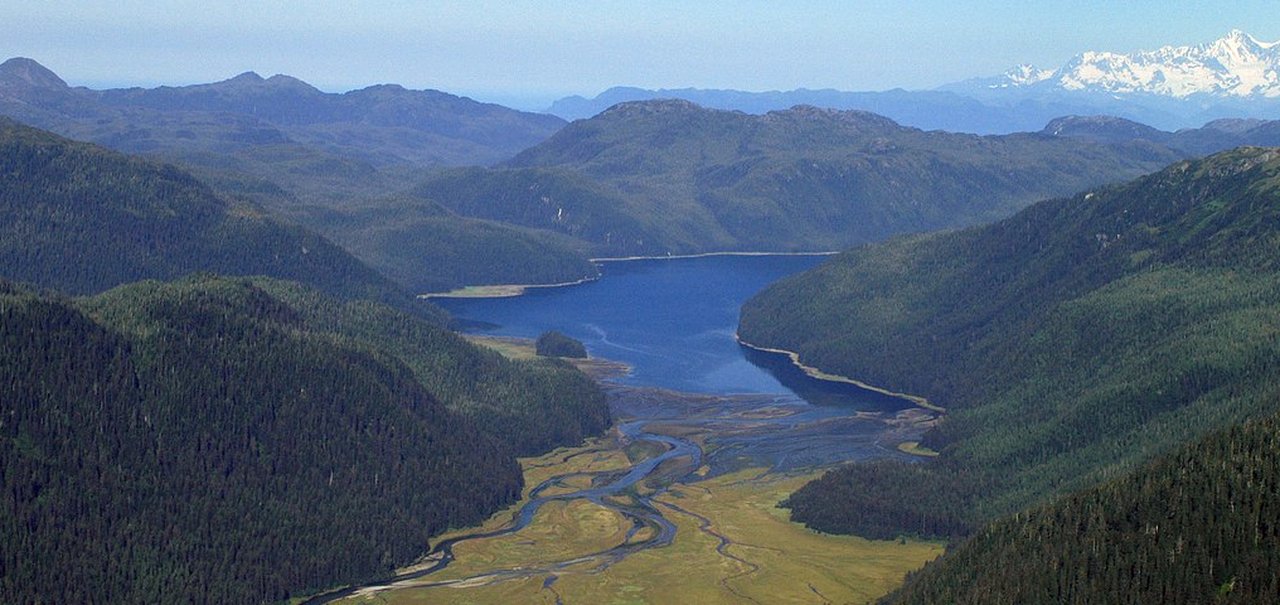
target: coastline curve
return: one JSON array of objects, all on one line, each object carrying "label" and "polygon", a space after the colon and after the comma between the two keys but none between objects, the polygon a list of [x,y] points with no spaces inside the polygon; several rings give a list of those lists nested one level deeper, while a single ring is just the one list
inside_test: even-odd
[{"label": "coastline curve", "polygon": [[806,365],[801,361],[799,353],[783,349],[767,347],[751,343],[743,339],[739,334],[735,332],[734,339],[742,346],[755,350],[763,352],[786,355],[794,365],[803,371],[806,375],[819,380],[849,384],[871,391],[908,401],[921,408],[941,414],[946,414],[946,409],[930,402],[924,397],[889,390],[844,376],[829,373],[815,367]]}]

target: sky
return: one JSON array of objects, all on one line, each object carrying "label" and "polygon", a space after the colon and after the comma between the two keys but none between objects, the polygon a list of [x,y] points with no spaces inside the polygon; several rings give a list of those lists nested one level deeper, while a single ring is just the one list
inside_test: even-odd
[{"label": "sky", "polygon": [[544,109],[553,99],[572,94],[592,96],[611,86],[726,88],[757,91],[823,87],[847,90],[926,89],[972,77],[995,75],[1021,62],[1053,69],[1085,50],[1133,51],[1207,42],[1239,28],[1266,42],[1280,39],[1280,1],[1236,0],[1229,2],[1078,0],[1073,2],[754,0],[734,2],[511,0],[432,1],[366,0],[296,2],[256,1],[140,1],[0,0],[0,59],[21,55],[41,62],[71,84],[95,88],[192,84],[223,80],[245,71],[296,76],[323,90],[339,92],[381,83],[397,83],[412,89],[432,88],[527,109]]}]

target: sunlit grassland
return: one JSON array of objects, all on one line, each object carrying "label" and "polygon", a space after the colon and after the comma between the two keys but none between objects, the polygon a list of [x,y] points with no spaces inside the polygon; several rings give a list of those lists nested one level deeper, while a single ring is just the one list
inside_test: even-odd
[{"label": "sunlit grassland", "polygon": [[[914,541],[901,543],[819,534],[789,521],[785,512],[775,504],[814,476],[760,476],[760,469],[749,469],[690,485],[677,485],[657,500],[675,506],[687,513],[663,507],[679,528],[676,540],[670,547],[640,552],[596,575],[562,575],[554,585],[567,600],[592,603],[861,603],[871,601],[898,586],[907,571],[912,571],[943,552],[941,543]],[[723,554],[716,551],[721,541],[720,535],[728,541]],[[700,516],[711,522],[705,531]]]},{"label": "sunlit grassland", "polygon": [[[905,573],[942,554],[942,543],[917,541],[871,541],[854,537],[819,534],[790,521],[776,504],[817,473],[792,475],[762,474],[760,469],[748,469],[688,485],[677,484],[656,498],[661,511],[679,528],[672,545],[635,553],[599,572],[595,561],[529,577],[497,581],[484,577],[489,571],[533,567],[603,550],[622,542],[631,523],[621,515],[588,502],[546,504],[530,527],[511,535],[460,543],[455,548],[456,561],[444,571],[423,580],[429,582],[470,578],[475,580],[449,586],[400,588],[364,597],[365,602],[400,604],[431,603],[488,604],[555,602],[605,604],[720,603],[865,603],[899,586]],[[575,457],[572,449],[525,461],[527,484],[532,485],[557,474],[623,466],[627,460],[620,449],[594,451],[610,442],[594,444]],[[510,520],[513,509],[492,517],[484,529],[501,527]]]},{"label": "sunlit grassland", "polygon": [[898,444],[897,449],[905,453],[919,456],[930,457],[935,457],[939,455],[939,452],[923,446],[917,441],[905,441]]},{"label": "sunlit grassland", "polygon": [[537,356],[533,341],[526,339],[472,335],[463,335],[467,340],[475,344],[495,350],[508,358],[519,360],[533,359]]},{"label": "sunlit grassland", "polygon": [[430,578],[435,581],[469,578],[492,570],[547,565],[606,550],[624,542],[632,523],[618,512],[584,500],[552,501],[542,507],[531,524],[521,531],[508,535],[459,543],[454,548],[455,562]]},{"label": "sunlit grassland", "polygon": [[526,286],[518,285],[485,285],[483,286],[468,286],[456,289],[448,292],[426,295],[427,298],[502,298],[518,296],[524,293]]}]

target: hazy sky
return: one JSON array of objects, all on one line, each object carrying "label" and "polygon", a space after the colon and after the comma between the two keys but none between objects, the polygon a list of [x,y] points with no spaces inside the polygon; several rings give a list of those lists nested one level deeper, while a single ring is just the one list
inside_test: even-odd
[{"label": "hazy sky", "polygon": [[1210,41],[1237,27],[1263,40],[1280,39],[1280,2],[1256,0],[1217,2],[1082,0],[1067,2],[846,1],[788,0],[726,2],[509,0],[502,2],[474,1],[256,2],[0,0],[0,57],[27,56],[43,63],[74,85],[97,87],[197,83],[221,80],[251,69],[265,76],[286,72],[332,92],[392,81],[413,88],[433,88],[536,109],[565,94],[593,95],[612,85],[754,89],[835,88],[846,90],[921,89],[975,76],[993,75],[1023,61],[1054,68],[1083,50],[1129,51]]}]

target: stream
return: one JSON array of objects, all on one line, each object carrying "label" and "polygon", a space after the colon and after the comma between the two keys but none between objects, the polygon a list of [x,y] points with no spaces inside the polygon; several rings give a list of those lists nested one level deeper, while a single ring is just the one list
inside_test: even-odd
[{"label": "stream", "polygon": [[[536,485],[508,524],[500,529],[460,535],[438,542],[422,560],[431,564],[370,584],[325,593],[304,601],[304,605],[318,605],[412,581],[415,588],[495,582],[547,574],[553,583],[555,571],[590,563],[589,572],[598,572],[639,551],[664,547],[676,537],[676,526],[662,510],[691,514],[673,505],[654,501],[666,488],[643,494],[631,488],[650,478],[668,461],[687,458],[678,475],[661,476],[661,483],[692,482],[744,468],[760,468],[765,472],[783,472],[827,466],[852,460],[882,457],[907,457],[889,445],[918,434],[928,415],[899,401],[898,408],[873,412],[815,406],[794,397],[765,394],[714,395],[685,393],[604,382],[614,417],[622,420],[614,427],[622,443],[650,442],[664,447],[660,454],[642,459],[624,469],[556,474]],[[420,581],[447,568],[454,560],[453,548],[463,542],[513,534],[529,526],[546,503],[583,499],[627,517],[633,524],[625,539],[614,547],[547,564],[490,570],[478,576],[432,582]],[[542,494],[574,477],[591,477],[591,487],[546,495]],[[699,435],[706,444],[702,447],[690,440],[654,431],[650,427]],[[641,540],[632,539],[647,527],[653,534]],[[730,543],[722,536],[721,553]]]},{"label": "stream", "polygon": [[[635,553],[668,546],[678,533],[668,514],[693,514],[657,498],[673,483],[691,483],[744,469],[760,469],[761,474],[806,471],[869,458],[910,456],[895,449],[897,443],[919,436],[933,416],[906,401],[849,385],[816,380],[799,371],[786,356],[743,349],[734,338],[741,302],[767,283],[820,263],[821,257],[729,257],[604,263],[600,281],[570,287],[535,290],[515,298],[445,300],[442,305],[477,333],[530,339],[551,328],[582,340],[593,356],[624,362],[629,372],[597,377],[606,392],[618,439],[624,443],[650,443],[662,451],[621,470],[562,473],[535,485],[524,503],[502,529],[461,535],[437,542],[416,568],[369,585],[330,592],[304,601],[313,605],[391,588],[410,581],[414,587],[488,584],[511,579],[547,575],[545,588],[552,589],[558,571],[571,566],[597,573]],[[625,539],[613,547],[563,560],[509,569],[493,569],[469,578],[429,580],[454,562],[454,547],[464,542],[513,534],[529,526],[545,504],[583,499],[628,518],[632,525]],[[590,487],[551,493],[552,488],[565,489],[567,479],[590,477]],[[714,533],[720,541],[717,551],[727,556],[728,538]],[[699,518],[707,534],[713,520]],[[645,482],[650,491],[633,489]]]}]

